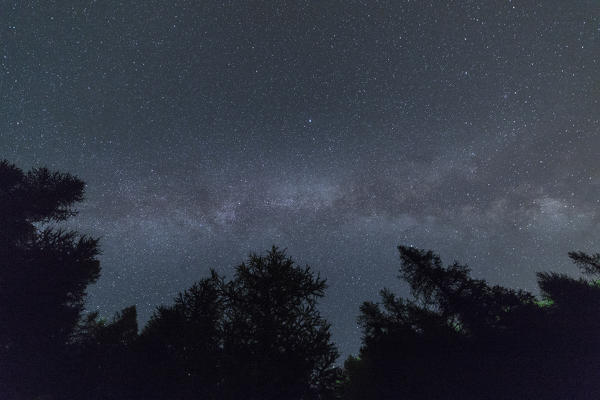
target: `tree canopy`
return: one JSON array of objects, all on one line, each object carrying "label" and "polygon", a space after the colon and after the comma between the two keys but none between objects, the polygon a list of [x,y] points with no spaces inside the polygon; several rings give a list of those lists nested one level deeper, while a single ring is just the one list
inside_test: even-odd
[{"label": "tree canopy", "polygon": [[[366,301],[362,306],[359,321],[363,329],[363,344],[359,358],[350,358],[345,365],[346,377],[345,398],[460,398],[465,399],[474,398],[585,398],[600,393],[600,373],[595,366],[600,354],[600,286],[593,280],[572,278],[564,274],[538,273],[542,300],[527,292],[489,285],[485,281],[471,278],[469,268],[456,262],[444,267],[439,257],[430,251],[400,246],[400,277],[409,284],[413,297],[409,299],[398,298],[388,290],[383,289],[381,305]],[[588,274],[598,274],[600,255],[589,256],[583,253],[570,253],[571,258]]]},{"label": "tree canopy", "polygon": [[330,340],[329,324],[321,317],[317,307],[317,300],[323,296],[326,286],[325,282],[308,267],[300,267],[282,251],[274,247],[265,256],[251,255],[248,261],[237,266],[233,279],[227,281],[213,271],[210,277],[199,282],[177,297],[173,306],[159,308],[142,333],[142,341],[154,349],[152,353],[156,355],[155,365],[168,365],[175,382],[193,392],[221,398],[272,399],[318,399],[332,395],[338,372],[334,365],[338,353]]},{"label": "tree canopy", "polygon": [[58,366],[64,358],[65,347],[70,340],[82,314],[87,286],[97,280],[100,273],[97,240],[74,232],[53,227],[52,223],[63,221],[76,213],[72,206],[83,199],[84,183],[72,175],[50,171],[45,168],[36,168],[26,173],[6,161],[0,161],[0,290],[0,355],[6,367],[2,369],[1,383],[4,393],[26,393],[58,384],[59,377],[53,375],[62,369]]}]

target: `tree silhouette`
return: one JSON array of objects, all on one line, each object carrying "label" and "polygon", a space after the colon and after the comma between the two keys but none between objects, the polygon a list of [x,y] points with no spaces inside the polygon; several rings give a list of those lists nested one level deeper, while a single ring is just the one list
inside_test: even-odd
[{"label": "tree silhouette", "polygon": [[70,346],[70,355],[71,365],[75,366],[74,370],[69,375],[73,380],[67,388],[63,388],[58,398],[71,399],[134,399],[139,393],[138,387],[142,382],[138,359],[135,351],[138,339],[137,311],[134,305],[116,313],[110,322],[100,319],[97,312],[88,314],[81,323],[76,333],[75,343]]},{"label": "tree silhouette", "polygon": [[325,281],[314,275],[309,267],[299,267],[283,252],[274,247],[266,256],[251,255],[248,261],[238,266],[232,280],[227,282],[213,271],[210,278],[201,281],[177,297],[173,306],[159,308],[140,336],[145,347],[144,354],[153,358],[146,363],[158,378],[169,382],[158,385],[177,391],[180,397],[202,394],[206,398],[244,399],[319,399],[332,395],[337,373],[334,363],[338,354],[330,340],[329,325],[322,318],[317,309],[317,300],[324,295]]},{"label": "tree silhouette", "polygon": [[248,398],[263,399],[292,399],[317,398],[331,392],[337,376],[333,365],[337,357],[337,351],[330,341],[329,324],[322,319],[317,308],[317,300],[325,295],[326,282],[313,274],[310,267],[301,267],[274,246],[266,256],[251,255],[247,262],[237,266],[234,278],[223,288],[227,303],[225,324],[224,365],[227,391],[231,391],[229,398],[237,398],[244,392]]},{"label": "tree silhouette", "polygon": [[156,396],[160,398],[216,398],[220,388],[221,377],[220,360],[222,353],[223,329],[223,302],[221,294],[222,278],[213,272],[210,278],[204,279],[176,297],[174,305],[169,307],[160,306],[149,321],[141,334],[139,348],[143,373],[146,378],[140,393],[142,397]]},{"label": "tree silhouette", "polygon": [[[359,320],[364,334],[360,357],[346,360],[344,398],[391,398],[434,399],[451,398],[472,399],[540,398],[547,399],[596,397],[600,392],[600,374],[596,365],[600,355],[600,287],[596,282],[552,273],[538,273],[542,297],[541,302],[530,293],[489,285],[484,281],[471,278],[467,267],[456,263],[444,268],[439,257],[432,252],[400,246],[401,265],[400,276],[410,284],[413,299],[396,298],[389,290],[382,290],[382,306],[369,302],[363,304]],[[600,256],[571,253],[573,260],[581,266],[584,272],[598,274]]]},{"label": "tree silhouette", "polygon": [[6,161],[0,161],[0,273],[0,356],[4,365],[0,372],[0,390],[8,397],[12,396],[44,393],[61,384],[61,364],[64,358],[65,347],[70,340],[83,310],[86,287],[99,277],[100,267],[96,257],[98,253],[97,240],[73,232],[51,227],[52,223],[63,221],[76,214],[72,206],[83,199],[84,183],[72,175],[49,171],[45,168],[36,168],[26,173]]}]

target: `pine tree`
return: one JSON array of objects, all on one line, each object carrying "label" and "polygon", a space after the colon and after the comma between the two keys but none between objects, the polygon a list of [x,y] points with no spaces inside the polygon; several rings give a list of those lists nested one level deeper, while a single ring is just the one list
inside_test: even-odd
[{"label": "pine tree", "polygon": [[98,279],[100,271],[97,240],[74,232],[53,227],[54,223],[61,222],[76,214],[73,205],[83,200],[84,183],[73,175],[49,171],[45,168],[36,168],[26,173],[6,161],[0,161],[0,357],[4,365],[0,369],[0,390],[9,396],[49,393],[64,377],[66,346],[70,341],[82,314],[87,286]]}]

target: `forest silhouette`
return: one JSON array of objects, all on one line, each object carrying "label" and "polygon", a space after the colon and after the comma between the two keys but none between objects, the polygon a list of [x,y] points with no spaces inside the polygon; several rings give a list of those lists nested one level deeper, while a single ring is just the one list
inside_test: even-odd
[{"label": "forest silhouette", "polygon": [[124,309],[107,322],[97,312],[85,313],[86,288],[100,278],[99,240],[55,226],[76,214],[75,205],[83,200],[85,184],[74,175],[37,168],[27,172],[4,160],[0,168],[0,398],[10,400],[33,399],[367,399],[588,399],[600,396],[600,254],[573,253],[568,254],[581,271],[581,278],[550,272],[537,273],[540,295],[489,284],[484,280],[471,278],[469,267],[456,262],[446,266],[434,252],[399,245],[400,278],[409,284],[412,296],[404,299],[383,288],[380,303],[366,302],[356,311],[362,331],[362,346],[357,356],[346,359],[342,368],[336,366],[338,353],[331,337],[329,323],[319,314],[318,301],[325,296],[326,282],[309,267],[299,265],[277,246],[262,254],[253,254],[236,268],[230,281],[214,271],[180,294],[169,304],[159,306],[145,326],[139,330],[135,305]]}]

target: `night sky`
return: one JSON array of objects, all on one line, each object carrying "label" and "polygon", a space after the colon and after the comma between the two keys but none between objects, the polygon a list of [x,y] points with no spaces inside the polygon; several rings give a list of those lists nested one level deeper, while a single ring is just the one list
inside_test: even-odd
[{"label": "night sky", "polygon": [[320,307],[344,356],[358,351],[361,336],[356,320],[361,302],[376,299],[384,285],[406,296],[406,287],[397,279],[399,262],[396,246],[402,244],[437,250],[448,263],[455,259],[470,264],[474,276],[513,287],[535,290],[535,271],[577,272],[566,256],[569,250],[600,251],[600,4],[597,0],[411,1],[406,0],[224,1],[16,1],[0,0],[0,156],[25,169],[38,165],[73,173],[88,183],[86,200],[70,226],[101,239],[102,278],[89,290],[88,307],[109,317],[117,310],[136,303],[142,325],[157,305],[170,303],[173,296],[214,269],[228,276],[251,251],[262,253],[275,244],[328,279],[329,289]]}]

